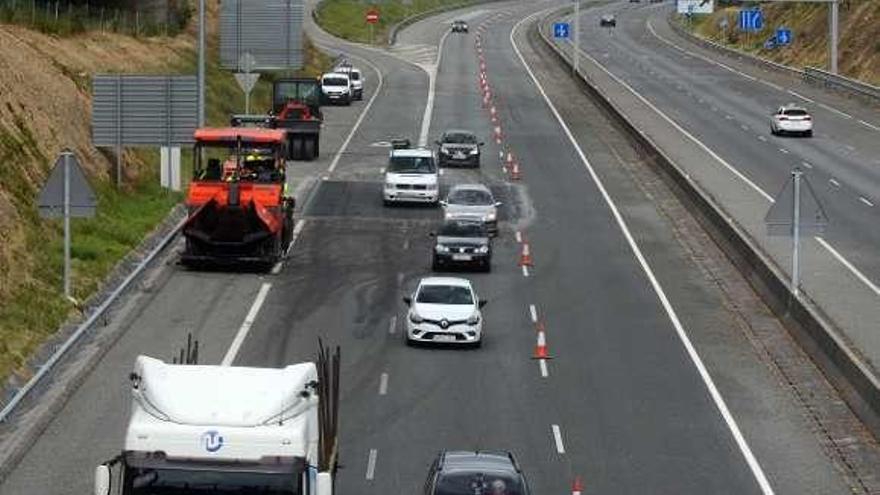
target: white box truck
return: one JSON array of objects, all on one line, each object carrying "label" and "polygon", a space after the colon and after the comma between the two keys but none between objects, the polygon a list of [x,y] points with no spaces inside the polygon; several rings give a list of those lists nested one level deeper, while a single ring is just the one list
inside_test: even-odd
[{"label": "white box truck", "polygon": [[[275,495],[331,495],[335,465],[335,403],[329,415],[319,410],[320,389],[338,391],[338,383],[330,389],[319,387],[318,366],[312,362],[296,364],[280,369],[182,364],[169,364],[151,357],[139,356],[131,374],[132,407],[123,450],[120,455],[96,468],[95,495],[142,495],[240,493],[255,493]],[[332,429],[327,430],[319,424],[319,417],[334,417]],[[330,431],[333,437],[326,446],[321,444],[321,431]],[[332,452],[322,463],[318,457]]]}]

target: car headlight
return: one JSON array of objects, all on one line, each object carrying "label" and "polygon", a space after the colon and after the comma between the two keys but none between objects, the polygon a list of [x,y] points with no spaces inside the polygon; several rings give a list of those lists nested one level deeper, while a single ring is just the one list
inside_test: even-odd
[{"label": "car headlight", "polygon": [[385,186],[384,186],[386,190],[393,190],[395,186],[393,183],[385,183]]},{"label": "car headlight", "polygon": [[438,189],[438,184],[436,183],[431,183],[426,186],[426,189],[430,191],[434,191]]},{"label": "car headlight", "polygon": [[479,323],[480,321],[480,315],[478,314],[473,314],[468,318],[467,323],[467,324],[471,325],[475,325]]},{"label": "car headlight", "polygon": [[444,218],[446,220],[450,220],[454,218],[456,216],[452,213],[447,211],[446,213],[445,211]]},{"label": "car headlight", "polygon": [[488,214],[484,216],[483,220],[491,222],[491,221],[495,221],[497,217],[497,214],[493,212],[494,213],[488,213]]},{"label": "car headlight", "polygon": [[409,318],[412,323],[418,324],[423,322],[425,320],[419,315],[414,311],[410,313]]},{"label": "car headlight", "polygon": [[449,252],[449,248],[447,246],[438,244],[435,248],[437,252],[442,253],[447,253]]},{"label": "car headlight", "polygon": [[483,254],[485,254],[489,252],[489,247],[488,245],[484,245],[477,248],[477,252]]},{"label": "car headlight", "polygon": [[474,148],[469,151],[470,156],[471,155],[475,155],[479,154],[479,148]]},{"label": "car headlight", "polygon": [[440,151],[441,154],[447,155],[451,154],[450,150],[445,148],[441,148]]}]

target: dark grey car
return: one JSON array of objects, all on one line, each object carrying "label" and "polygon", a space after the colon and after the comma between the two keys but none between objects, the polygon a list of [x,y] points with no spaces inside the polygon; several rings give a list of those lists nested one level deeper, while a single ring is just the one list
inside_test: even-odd
[{"label": "dark grey car", "polygon": [[472,132],[465,130],[447,130],[436,143],[439,147],[438,152],[439,166],[456,165],[460,165],[476,167],[480,167],[480,148],[484,143],[478,141],[477,137]]},{"label": "dark grey car", "polygon": [[530,492],[524,475],[513,455],[508,452],[458,451],[445,451],[440,453],[431,466],[424,490],[424,495],[529,495]]},{"label": "dark grey car", "polygon": [[435,238],[432,259],[432,269],[436,271],[453,267],[471,267],[480,269],[487,272],[491,270],[491,259],[492,253],[490,237],[485,225],[481,222],[454,220],[445,222],[437,233],[432,234]]}]

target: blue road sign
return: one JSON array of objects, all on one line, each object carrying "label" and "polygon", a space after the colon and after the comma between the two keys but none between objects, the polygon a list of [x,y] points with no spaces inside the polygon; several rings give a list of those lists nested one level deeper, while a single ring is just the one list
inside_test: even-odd
[{"label": "blue road sign", "polygon": [[554,23],[554,27],[553,29],[555,38],[569,38],[570,28],[569,23],[556,22],[558,23]]},{"label": "blue road sign", "polygon": [[744,9],[739,11],[739,29],[742,31],[761,31],[763,28],[763,17],[761,9]]},{"label": "blue road sign", "polygon": [[793,37],[791,29],[784,27],[779,27],[776,31],[775,38],[778,45],[789,45],[792,43]]}]

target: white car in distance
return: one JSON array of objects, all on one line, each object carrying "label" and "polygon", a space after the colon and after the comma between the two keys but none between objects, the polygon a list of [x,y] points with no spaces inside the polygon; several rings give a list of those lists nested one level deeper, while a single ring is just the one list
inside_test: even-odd
[{"label": "white car in distance", "polygon": [[406,318],[406,344],[424,343],[455,344],[479,347],[482,342],[482,327],[483,321],[481,309],[486,303],[486,299],[479,299],[469,280],[455,277],[428,277],[422,279],[413,295],[402,298],[410,308]]},{"label": "white car in distance", "polygon": [[393,149],[390,154],[389,163],[385,170],[383,190],[383,199],[385,206],[401,202],[439,204],[439,172],[431,149]]},{"label": "white car in distance", "polygon": [[780,106],[771,117],[771,133],[774,135],[793,134],[797,134],[811,137],[813,133],[813,124],[812,117],[805,108],[792,104]]}]

